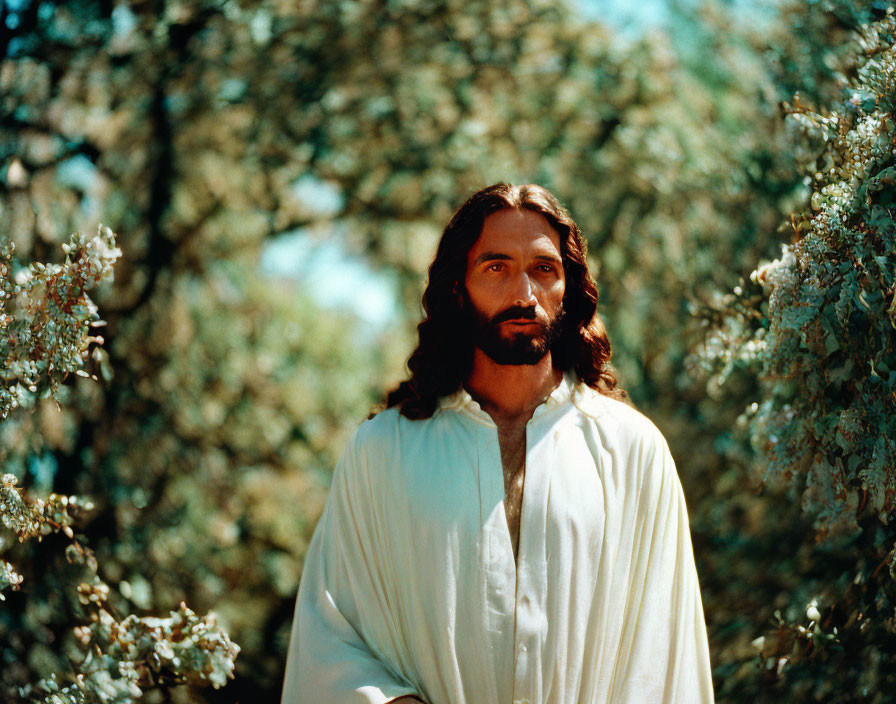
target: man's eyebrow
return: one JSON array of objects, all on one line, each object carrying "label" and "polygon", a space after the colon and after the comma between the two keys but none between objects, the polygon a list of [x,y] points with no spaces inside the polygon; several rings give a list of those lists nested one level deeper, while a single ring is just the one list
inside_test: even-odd
[{"label": "man's eyebrow", "polygon": [[474,262],[474,266],[486,261],[499,260],[512,260],[511,256],[507,254],[496,252],[484,252],[477,257]]},{"label": "man's eyebrow", "polygon": [[[507,254],[498,252],[484,252],[477,257],[474,261],[474,266],[488,261],[503,260],[512,260],[511,256]],[[541,254],[534,257],[534,258],[539,261],[549,262],[555,264],[562,264],[562,260],[555,255],[547,254]]]}]

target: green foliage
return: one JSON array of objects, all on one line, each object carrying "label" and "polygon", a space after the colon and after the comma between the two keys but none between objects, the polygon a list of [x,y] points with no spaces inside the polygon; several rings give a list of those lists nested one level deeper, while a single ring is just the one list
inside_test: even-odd
[{"label": "green foliage", "polygon": [[[757,30],[714,3],[682,17],[692,41],[686,51],[665,31],[630,39],[599,23],[583,21],[564,4],[537,1],[319,2],[165,0],[149,3],[30,0],[0,42],[0,216],[22,262],[51,259],[60,235],[101,219],[124,234],[115,279],[92,293],[103,310],[106,362],[85,360],[76,338],[61,359],[97,366],[83,371],[115,380],[105,387],[77,377],[55,387],[58,407],[24,366],[8,379],[32,414],[12,413],[0,427],[3,466],[31,491],[89,495],[96,506],[81,525],[110,588],[109,602],[91,607],[64,595],[73,575],[54,534],[13,562],[32,592],[10,591],[17,576],[5,570],[12,608],[0,612],[0,638],[10,655],[0,663],[0,687],[9,691],[66,669],[66,657],[83,651],[72,630],[87,607],[115,614],[162,612],[184,600],[200,612],[211,608],[243,650],[223,699],[277,698],[301,561],[326,493],[329,475],[347,435],[401,373],[425,275],[440,228],[468,193],[494,180],[541,181],[567,203],[587,236],[622,384],[670,437],[688,496],[721,701],[753,697],[789,682],[756,670],[753,640],[776,608],[790,625],[818,598],[816,627],[831,635],[840,551],[820,559],[785,490],[742,471],[756,452],[731,431],[746,404],[758,403],[740,422],[756,430],[757,450],[782,430],[757,424],[790,404],[797,425],[811,420],[799,390],[805,376],[826,385],[825,370],[791,359],[807,340],[804,305],[785,313],[788,295],[817,295],[799,283],[780,291],[780,317],[771,316],[760,282],[743,282],[739,295],[718,297],[779,248],[776,224],[829,182],[801,184],[799,170],[832,139],[794,140],[796,121],[831,119],[841,85],[864,61],[845,40],[856,24],[880,11],[851,3],[800,3]],[[277,281],[259,272],[259,258],[271,241],[298,231],[310,242],[331,242],[396,276],[405,306],[405,318],[378,331],[350,312],[324,309],[305,281]],[[727,330],[712,342],[726,372],[706,392],[687,375],[686,356],[699,332],[692,313],[733,306]],[[848,330],[886,302],[885,274],[871,256],[831,329]],[[890,547],[867,531],[849,540],[864,562],[848,574],[875,585]],[[868,382],[839,381],[846,405],[818,387],[811,397],[840,413],[875,397]],[[870,518],[880,472],[850,484]],[[96,682],[108,676],[112,693],[140,682],[97,661]],[[177,701],[218,700],[214,691],[178,688],[169,695]],[[790,366],[756,364],[773,342]],[[791,128],[779,121],[779,100],[791,100]],[[866,606],[875,604],[876,587],[862,587]],[[147,677],[177,678],[146,664]],[[853,105],[831,136],[859,114]],[[796,556],[783,538],[798,535]],[[819,664],[818,681],[835,681]],[[874,275],[884,299],[872,298]]]},{"label": "green foliage", "polygon": [[[23,696],[39,697],[48,704],[65,704],[105,702],[132,702],[149,689],[184,684],[223,686],[232,674],[239,648],[218,628],[212,615],[199,617],[183,603],[167,618],[142,617],[132,614],[120,619],[109,602],[110,587],[98,577],[98,562],[91,551],[75,539],[72,526],[94,507],[89,502],[74,497],[51,494],[47,500],[28,498],[13,475],[7,474],[0,477],[0,519],[6,528],[17,535],[19,542],[62,531],[70,540],[65,552],[66,561],[83,567],[82,582],[76,586],[78,600],[82,607],[79,617],[89,622],[73,630],[84,654],[69,685],[61,686],[56,673],[34,685],[26,685],[20,690]],[[3,575],[0,588],[21,589],[23,580],[11,563],[4,560],[0,562]],[[4,535],[0,547],[7,542]]]},{"label": "green foliage", "polygon": [[[96,307],[86,293],[101,282],[112,280],[112,266],[122,252],[115,246],[115,236],[109,228],[100,226],[96,236],[90,239],[77,232],[62,248],[66,255],[65,264],[48,266],[39,262],[31,263],[27,268],[14,271],[14,243],[8,241],[0,251],[0,364],[2,368],[0,391],[0,420],[5,419],[10,410],[20,405],[32,406],[34,399],[45,395],[45,391],[58,398],[60,382],[71,372],[89,376],[82,368],[92,342],[102,344],[103,338],[88,335],[90,328],[105,324],[98,316]],[[93,357],[108,374],[107,357],[98,345],[93,351]]]},{"label": "green foliage", "polygon": [[84,512],[93,509],[89,502],[84,502],[73,496],[50,495],[47,500],[38,499],[33,501],[28,501],[17,486],[17,480],[13,475],[5,474],[0,479],[0,505],[2,512],[0,519],[5,527],[16,534],[20,542],[30,538],[40,538],[52,532],[62,531],[68,538],[73,538],[72,527],[75,520]]},{"label": "green foliage", "polygon": [[[39,499],[32,501],[27,500],[12,474],[4,474],[0,479],[0,521],[7,530],[15,534],[20,542],[35,537],[39,540],[50,533],[62,531],[68,538],[73,538],[72,526],[79,517],[93,508],[89,501],[84,501],[74,496],[64,496],[52,494],[45,500]],[[23,579],[12,564],[5,560],[0,560],[0,600],[6,600],[2,591],[8,588],[19,590]],[[8,539],[4,537],[0,541],[0,549],[4,548]]]},{"label": "green foliage", "polygon": [[[798,102],[788,107],[788,117],[807,131],[808,137],[825,146],[811,164],[813,187],[810,209],[791,220],[797,242],[784,247],[783,257],[758,269],[751,278],[761,286],[762,297],[742,298],[741,315],[708,346],[707,355],[726,361],[724,376],[738,359],[758,364],[766,400],[750,410],[751,433],[755,446],[769,458],[768,476],[809,483],[803,503],[823,531],[854,532],[857,516],[866,507],[886,523],[896,504],[893,466],[896,459],[896,370],[894,280],[896,265],[896,224],[893,219],[893,188],[896,129],[891,113],[896,92],[893,76],[896,56],[892,42],[893,24],[889,17],[866,29],[864,48],[867,56],[849,98],[840,111],[825,116]],[[739,347],[723,343],[733,330],[738,333]]]},{"label": "green foliage", "polygon": [[784,106],[791,125],[804,136],[798,154],[812,192],[807,209],[790,220],[793,243],[784,246],[781,258],[763,266],[725,302],[724,322],[711,334],[702,352],[717,370],[711,384],[717,394],[746,369],[758,375],[758,396],[740,419],[764,482],[801,496],[801,505],[816,529],[804,546],[794,539],[796,553],[784,607],[775,612],[775,630],[756,640],[765,676],[745,676],[742,687],[769,688],[791,700],[889,702],[896,659],[896,534],[892,522],[896,505],[896,323],[896,231],[893,177],[896,160],[896,22],[892,8],[843,2],[828,8],[858,23],[851,39],[838,51],[855,65],[842,100],[815,109],[798,96]]},{"label": "green foliage", "polygon": [[[200,611],[213,607],[242,650],[233,697],[277,697],[302,556],[325,497],[328,478],[346,436],[400,373],[433,245],[453,209],[472,191],[498,179],[543,182],[569,205],[588,237],[623,384],[670,424],[689,429],[675,436],[683,449],[691,446],[698,429],[685,422],[680,381],[690,315],[684,298],[727,285],[766,249],[784,197],[794,188],[785,160],[774,157],[775,102],[755,100],[763,62],[744,44],[717,53],[721,79],[711,85],[694,76],[662,33],[629,42],[600,24],[582,22],[563,4],[515,0],[497,7],[490,2],[227,3],[197,2],[117,3],[111,16],[97,3],[35,3],[35,16],[25,13],[0,72],[0,156],[6,175],[0,206],[9,217],[9,235],[26,259],[43,259],[60,233],[99,216],[126,236],[114,283],[101,299],[112,386],[72,384],[62,411],[43,405],[1,429],[11,472],[47,490],[91,495],[98,508],[85,530],[110,583],[132,584],[131,606],[160,610],[183,599]],[[409,320],[370,334],[352,314],[322,313],[308,291],[258,275],[258,260],[267,240],[298,229],[312,240],[330,239],[397,275]],[[5,683],[58,670],[34,635],[47,620],[49,598],[36,597],[30,622],[7,618],[7,631],[30,634],[15,650],[24,665],[4,669]],[[691,477],[712,466],[686,463]],[[769,184],[773,202],[754,196]],[[337,194],[325,203],[313,186]]]},{"label": "green foliage", "polygon": [[[232,673],[239,648],[216,625],[213,616],[199,617],[184,604],[168,618],[140,617],[134,614],[119,619],[109,602],[109,586],[98,577],[98,564],[93,552],[76,539],[72,528],[94,509],[92,503],[74,496],[51,493],[46,500],[28,497],[13,474],[0,476],[0,521],[8,533],[0,536],[0,548],[6,556],[11,532],[20,542],[61,532],[70,540],[64,551],[66,561],[83,567],[76,593],[82,606],[77,617],[89,623],[73,629],[83,653],[72,684],[62,687],[56,675],[21,688],[22,696],[47,694],[40,701],[56,704],[80,702],[132,702],[146,690],[183,683],[224,685]],[[1,418],[7,419],[11,410],[20,406],[31,407],[41,395],[60,399],[63,381],[71,371],[90,376],[83,368],[91,343],[102,344],[103,339],[88,334],[99,321],[97,308],[86,294],[100,282],[112,279],[112,266],[121,253],[110,229],[101,227],[96,237],[88,239],[77,233],[63,248],[67,258],[62,266],[33,263],[13,274],[13,244],[5,244],[2,255],[3,353],[4,381]],[[22,590],[25,579],[10,561],[0,559],[0,589]],[[107,359],[94,348],[93,358],[104,365]],[[74,591],[76,580],[62,585]],[[28,598],[31,585],[24,584],[24,595]]]},{"label": "green foliage", "polygon": [[235,659],[240,649],[218,628],[213,615],[199,617],[183,603],[167,617],[139,617],[132,614],[119,621],[111,612],[107,604],[109,587],[96,578],[92,584],[81,584],[78,591],[81,603],[92,607],[91,624],[77,629],[77,636],[87,652],[73,684],[60,688],[56,676],[40,682],[37,688],[48,693],[41,701],[47,704],[62,704],[86,702],[131,702],[141,697],[147,689],[168,687],[184,683],[205,686],[223,687],[232,676]]}]

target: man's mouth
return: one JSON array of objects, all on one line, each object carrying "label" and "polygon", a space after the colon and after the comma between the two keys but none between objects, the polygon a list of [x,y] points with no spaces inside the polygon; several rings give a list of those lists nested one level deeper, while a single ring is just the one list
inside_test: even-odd
[{"label": "man's mouth", "polygon": [[509,326],[514,327],[532,327],[532,326],[540,328],[543,327],[539,321],[531,319],[510,319],[512,320],[505,321]]}]

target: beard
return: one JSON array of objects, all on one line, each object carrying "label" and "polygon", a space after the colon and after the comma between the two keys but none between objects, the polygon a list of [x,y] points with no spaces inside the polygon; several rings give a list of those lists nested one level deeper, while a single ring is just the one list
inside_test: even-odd
[{"label": "beard", "polygon": [[[544,358],[561,335],[564,312],[562,306],[552,320],[542,321],[537,318],[535,308],[511,307],[491,317],[484,315],[471,305],[473,343],[498,365],[535,365]],[[516,331],[509,335],[502,334],[501,326],[502,322],[517,319],[533,320],[538,326],[538,330],[531,332]]]}]

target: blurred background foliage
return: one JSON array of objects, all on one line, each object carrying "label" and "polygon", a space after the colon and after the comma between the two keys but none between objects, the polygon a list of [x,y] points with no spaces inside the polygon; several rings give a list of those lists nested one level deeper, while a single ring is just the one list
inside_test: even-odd
[{"label": "blurred background foliage", "polygon": [[[894,668],[894,570],[881,568],[892,558],[893,454],[885,439],[894,414],[891,389],[866,380],[869,370],[895,369],[892,325],[879,316],[893,311],[893,220],[887,220],[893,151],[885,144],[867,148],[843,175],[835,141],[808,127],[837,113],[843,136],[868,115],[879,122],[868,139],[892,140],[893,69],[887,3],[876,0],[803,0],[773,5],[725,2],[665,3],[663,24],[614,25],[609,7],[530,0],[381,0],[285,2],[281,0],[3,0],[0,11],[0,238],[14,243],[16,262],[59,262],[70,233],[104,224],[118,233],[115,277],[92,295],[105,322],[106,382],[77,378],[61,388],[60,404],[38,395],[0,424],[0,462],[31,494],[83,494],[96,507],[78,528],[121,612],[168,614],[183,600],[199,612],[211,611],[240,649],[235,680],[222,689],[150,691],[148,701],[211,702],[278,698],[293,606],[304,551],[325,499],[330,472],[348,435],[404,371],[430,259],[444,223],[470,192],[499,180],[542,183],[564,201],[587,236],[620,382],[669,439],[688,497],[719,701],[888,701]],[[80,612],[58,596],[67,568],[49,540],[16,548],[23,583],[0,607],[0,701],[17,701],[16,688],[56,672],[62,680],[79,666],[70,660]],[[806,292],[797,276],[777,299],[767,276],[809,256],[817,192],[830,184],[841,189],[839,208],[850,213],[821,256],[833,269],[858,272],[838,318],[839,277]],[[856,407],[852,434],[870,429],[869,441],[837,446],[813,474],[805,473],[799,441],[824,439],[824,426],[792,429],[791,419],[829,416]],[[842,495],[849,530],[834,530],[818,516],[834,500],[817,492],[841,462],[856,472],[876,461],[879,491],[852,482]],[[768,346],[778,304],[817,311],[794,320],[791,340]],[[788,454],[770,455],[764,440],[780,426],[797,434]],[[825,315],[841,358],[829,359],[835,343],[798,335]],[[879,342],[863,346],[872,325]]]}]

